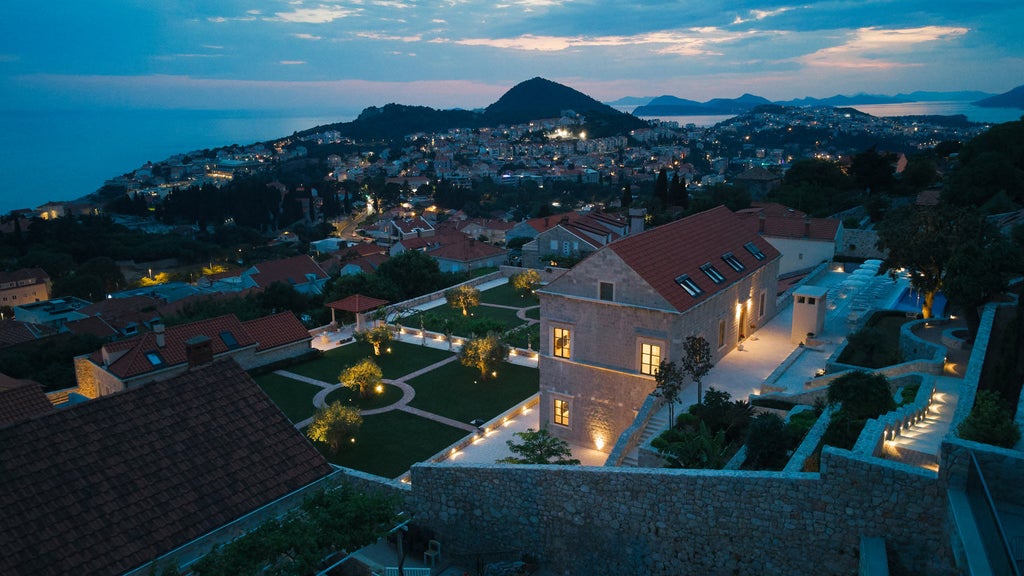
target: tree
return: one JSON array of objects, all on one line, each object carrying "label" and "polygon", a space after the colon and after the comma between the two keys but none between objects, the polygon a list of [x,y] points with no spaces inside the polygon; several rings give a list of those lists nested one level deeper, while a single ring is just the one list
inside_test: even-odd
[{"label": "tree", "polygon": [[892,155],[878,153],[874,146],[867,150],[853,156],[850,168],[855,181],[862,189],[867,190],[870,196],[888,191],[892,186],[894,169],[892,165],[895,159]]},{"label": "tree", "polygon": [[363,421],[358,409],[350,406],[345,406],[338,402],[334,402],[329,405],[320,407],[314,415],[312,422],[307,430],[307,435],[311,440],[327,444],[329,450],[332,454],[336,454],[343,447],[355,442],[356,435]]},{"label": "tree", "polygon": [[829,384],[827,395],[827,401],[829,405],[841,404],[841,410],[843,414],[853,420],[864,420],[872,418],[893,410],[896,406],[888,379],[884,375],[869,373],[861,371],[855,371],[839,377]]},{"label": "tree", "polygon": [[417,250],[408,250],[383,262],[377,269],[376,274],[391,281],[405,295],[402,300],[430,293],[447,285],[436,260],[425,253]]},{"label": "tree", "polygon": [[475,287],[463,284],[445,291],[444,295],[450,307],[457,309],[461,309],[463,316],[468,315],[468,308],[478,306],[480,302],[480,291]]},{"label": "tree", "polygon": [[957,428],[957,435],[964,439],[1009,448],[1013,448],[1020,438],[1020,428],[1014,421],[1012,413],[999,393],[993,390],[979,390],[976,396],[975,403],[969,415]]},{"label": "tree", "polygon": [[464,366],[479,368],[481,375],[481,379],[486,380],[494,373],[499,365],[507,359],[509,352],[509,346],[503,341],[498,333],[491,331],[486,336],[472,339],[465,343],[459,354],[460,361]]},{"label": "tree", "polygon": [[349,367],[340,373],[339,378],[339,382],[358,393],[364,399],[370,397],[373,393],[381,391],[382,376],[382,369],[370,358],[364,358],[364,359]]},{"label": "tree", "polygon": [[878,227],[878,247],[888,252],[888,263],[894,268],[905,268],[911,271],[911,285],[923,293],[922,314],[925,318],[931,317],[935,295],[941,288],[950,260],[957,245],[974,236],[981,221],[975,211],[961,208],[929,207],[910,206],[890,211]]},{"label": "tree", "polygon": [[631,185],[627,182],[622,188],[621,192],[621,196],[620,203],[622,208],[627,208],[631,205],[633,200],[632,195]]},{"label": "tree", "polygon": [[986,220],[982,220],[978,228],[977,235],[970,239],[957,243],[950,258],[943,283],[943,291],[949,302],[959,308],[965,316],[971,334],[975,334],[980,321],[978,307],[985,303],[993,296],[1002,292],[1007,288],[1009,281],[1021,268],[1021,258],[1020,247],[999,232],[998,228]]},{"label": "tree", "polygon": [[746,444],[747,452],[745,464],[749,468],[761,470],[767,469],[774,470],[782,469],[785,465],[793,439],[782,418],[773,413],[766,412],[757,415],[752,421],[747,432]]},{"label": "tree", "polygon": [[355,335],[361,338],[372,345],[375,356],[380,356],[382,347],[386,347],[392,341],[393,337],[390,330],[387,326],[382,324],[360,334]]},{"label": "tree", "polygon": [[506,442],[510,451],[515,455],[497,460],[496,462],[502,464],[544,464],[567,465],[580,465],[580,460],[571,457],[571,450],[567,442],[561,439],[554,437],[545,429],[534,430],[530,428],[523,432],[513,434],[523,442],[517,444],[515,440],[507,440]]},{"label": "tree", "polygon": [[524,297],[532,294],[536,288],[540,285],[541,279],[540,275],[535,269],[527,269],[510,276],[509,280],[515,292]]},{"label": "tree", "polygon": [[657,176],[654,187],[654,197],[661,201],[661,208],[668,206],[669,194],[669,185],[666,168],[662,167]]},{"label": "tree", "polygon": [[669,409],[669,419],[670,427],[675,421],[674,408],[683,386],[684,379],[684,375],[674,362],[662,360],[655,374],[656,387],[653,393],[656,397],[663,398],[668,405]]},{"label": "tree", "polygon": [[684,353],[680,366],[683,373],[693,379],[697,384],[698,403],[703,402],[703,394],[702,379],[713,367],[710,344],[701,336],[687,336],[683,345]]}]

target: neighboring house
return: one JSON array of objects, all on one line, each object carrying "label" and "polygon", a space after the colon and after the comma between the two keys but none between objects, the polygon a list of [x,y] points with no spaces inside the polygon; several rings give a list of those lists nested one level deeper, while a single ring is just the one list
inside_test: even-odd
[{"label": "neighboring house", "polygon": [[49,300],[51,296],[51,283],[49,275],[40,268],[24,268],[9,272],[0,272],[0,306],[8,306],[12,307],[20,305]]},{"label": "neighboring house", "polygon": [[488,242],[494,244],[504,244],[506,239],[506,233],[513,227],[513,223],[507,222],[503,220],[493,219],[474,218],[459,223],[458,230],[469,237],[480,239],[482,237]]},{"label": "neighboring house", "polygon": [[14,307],[15,319],[24,322],[43,325],[59,329],[69,322],[89,317],[80,311],[90,305],[88,301],[75,297],[65,297],[61,298],[25,304]]},{"label": "neighboring house", "polygon": [[[42,411],[6,424],[0,416],[0,444],[3,448],[0,517],[0,573],[45,576],[65,574],[122,575],[319,480],[331,473],[333,469],[237,363],[227,359],[189,369],[175,378],[57,410],[43,411],[38,395],[30,409]],[[250,523],[225,532],[227,539],[254,527]]]},{"label": "neighboring house", "polygon": [[[541,268],[554,265],[552,262],[581,259],[630,232],[630,223],[624,218],[602,213],[588,212],[583,214],[571,213],[543,219],[544,230],[539,232],[533,239],[522,246],[522,262],[524,267]],[[634,224],[635,230],[642,230],[642,219]]]},{"label": "neighboring house", "polygon": [[166,306],[163,300],[145,294],[118,298],[107,298],[83,308],[79,311],[88,316],[88,318],[67,323],[66,328],[73,333],[90,333],[102,337],[131,337],[149,329],[161,320],[162,315],[161,310]]},{"label": "neighboring house", "polygon": [[791,273],[810,269],[824,262],[831,262],[838,251],[843,250],[844,230],[841,220],[834,218],[812,218],[802,212],[777,203],[755,204],[750,208],[738,211],[737,215],[742,219],[748,227],[753,229],[777,249],[783,255],[778,272],[784,276]]},{"label": "neighboring house", "polygon": [[412,218],[396,218],[391,221],[390,235],[392,242],[412,238],[430,237],[434,235],[435,231],[434,227],[420,215]]},{"label": "neighboring house", "polygon": [[326,271],[308,255],[300,255],[288,258],[262,262],[240,272],[221,273],[205,277],[197,284],[201,287],[223,292],[239,291],[254,288],[264,289],[275,283],[285,283],[301,294],[320,294],[329,277]]},{"label": "neighboring house", "polygon": [[459,237],[433,248],[429,248],[426,253],[436,260],[441,272],[458,272],[490,267],[498,267],[506,262],[507,251],[503,249],[477,240],[473,238],[459,235]]},{"label": "neighboring house", "polygon": [[776,312],[776,288],[780,253],[727,208],[721,206],[638,234],[628,236],[604,246],[538,292],[541,306],[540,373],[540,424],[558,437],[607,452],[633,420],[642,402],[655,388],[654,374],[661,360],[679,361],[683,356],[683,342],[687,336],[700,335],[710,344],[716,362]]},{"label": "neighboring house", "polygon": [[154,326],[153,330],[131,339],[107,343],[99,351],[74,358],[79,393],[91,399],[174,376],[187,370],[189,350],[198,340],[205,339],[213,357],[232,357],[246,370],[284,359],[302,355],[310,350],[311,336],[291,311],[277,314],[241,323],[233,314],[182,325],[165,327],[161,324]]},{"label": "neighboring house", "polygon": [[21,321],[14,319],[5,319],[0,321],[0,348],[11,346],[33,341],[50,336],[56,333],[56,329],[46,326]]},{"label": "neighboring house", "polygon": [[760,199],[781,186],[783,177],[760,166],[755,166],[734,177],[732,180],[734,184],[745,187],[753,199]]}]

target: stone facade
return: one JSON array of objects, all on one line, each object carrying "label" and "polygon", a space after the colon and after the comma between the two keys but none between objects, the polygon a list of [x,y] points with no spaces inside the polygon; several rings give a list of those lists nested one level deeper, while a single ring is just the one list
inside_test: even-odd
[{"label": "stone facade", "polygon": [[[557,282],[555,289],[538,291],[542,309],[540,351],[541,424],[555,435],[571,442],[609,451],[623,431],[630,426],[644,400],[656,388],[653,375],[642,373],[641,346],[648,343],[660,347],[661,359],[678,361],[684,356],[683,344],[687,336],[700,335],[711,345],[715,363],[736,346],[754,327],[776,314],[775,285],[778,269],[778,258],[718,292],[683,313],[678,312],[644,281],[611,250],[603,250],[594,254]],[[559,357],[554,349],[553,334],[556,329],[569,331],[569,358]],[[560,425],[553,419],[556,400],[569,402],[568,425]],[[600,283],[612,285],[611,301],[601,300]]]},{"label": "stone facade", "polygon": [[414,518],[434,529],[450,549],[512,549],[537,556],[550,573],[570,575],[601,574],[848,574],[856,572],[861,535],[885,537],[893,566],[910,573],[955,574],[945,528],[945,492],[934,473],[899,464],[857,457],[849,452],[827,448],[822,455],[822,473],[790,473],[524,466],[415,465],[412,472]]}]

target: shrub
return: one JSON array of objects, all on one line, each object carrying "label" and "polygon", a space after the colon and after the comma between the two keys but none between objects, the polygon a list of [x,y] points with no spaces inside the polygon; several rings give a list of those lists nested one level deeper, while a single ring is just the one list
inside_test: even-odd
[{"label": "shrub", "polygon": [[652,440],[651,445],[658,450],[659,454],[666,459],[672,468],[710,469],[721,469],[727,462],[726,456],[729,446],[725,439],[724,430],[713,434],[702,421],[697,431],[687,431],[676,429],[670,429]]},{"label": "shrub", "polygon": [[692,405],[689,412],[706,425],[710,433],[724,432],[726,441],[730,443],[741,441],[746,437],[747,429],[753,418],[753,407],[743,400],[731,401],[731,395],[727,392],[709,388],[705,394],[703,403]]},{"label": "shrub", "polygon": [[784,467],[788,458],[788,453],[793,443],[793,438],[782,418],[775,414],[766,412],[758,415],[753,419],[749,426],[746,440],[747,454],[745,466],[755,469],[763,469],[778,470]]},{"label": "shrub", "polygon": [[991,390],[982,390],[977,393],[975,403],[969,415],[958,427],[957,432],[958,436],[964,439],[1011,449],[1020,439],[1020,429],[1014,421],[1008,406],[998,392]]},{"label": "shrub", "polygon": [[839,377],[830,384],[827,395],[829,405],[842,404],[841,410],[845,416],[852,420],[864,420],[877,417],[896,408],[888,380],[885,376],[878,374],[871,374],[860,371],[855,371]]}]

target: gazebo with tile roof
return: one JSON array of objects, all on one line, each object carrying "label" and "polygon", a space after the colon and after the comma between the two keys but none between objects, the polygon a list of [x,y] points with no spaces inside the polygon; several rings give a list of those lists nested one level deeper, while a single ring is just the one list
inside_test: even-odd
[{"label": "gazebo with tile roof", "polygon": [[326,304],[331,309],[332,317],[332,324],[336,325],[335,312],[337,310],[347,312],[351,312],[355,314],[356,330],[362,330],[366,323],[366,316],[368,312],[374,311],[382,306],[389,304],[389,301],[359,294],[355,294],[342,299]]}]

